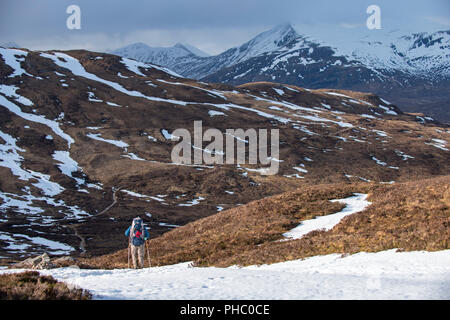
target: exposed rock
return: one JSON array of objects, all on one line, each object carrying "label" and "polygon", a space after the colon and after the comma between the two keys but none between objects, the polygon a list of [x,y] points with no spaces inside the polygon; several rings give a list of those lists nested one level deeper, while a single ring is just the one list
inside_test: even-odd
[{"label": "exposed rock", "polygon": [[53,260],[52,263],[59,267],[65,267],[72,266],[76,266],[77,260],[74,258],[69,256],[65,256]]},{"label": "exposed rock", "polygon": [[47,253],[45,253],[41,255],[33,258],[29,258],[21,262],[17,263],[12,267],[17,268],[21,268],[38,269],[40,270],[45,269],[51,269],[57,267],[52,263],[50,258]]}]

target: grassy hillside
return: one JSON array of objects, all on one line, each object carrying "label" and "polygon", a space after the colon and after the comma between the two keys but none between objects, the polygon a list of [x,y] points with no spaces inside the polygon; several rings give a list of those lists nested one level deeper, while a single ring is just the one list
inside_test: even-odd
[{"label": "grassy hillside", "polygon": [[[255,201],[239,207],[224,211],[173,230],[150,241],[151,259],[153,265],[172,264],[185,261],[193,261],[198,265],[230,266],[235,264],[242,265],[272,263],[318,255],[334,253],[350,254],[362,251],[373,252],[395,248],[406,251],[419,250],[435,251],[449,248],[450,231],[450,175],[417,181],[388,184],[362,183],[317,185],[310,187],[305,187],[279,195]],[[372,203],[365,211],[348,216],[330,231],[313,231],[301,239],[285,241],[276,241],[284,238],[282,234],[296,226],[303,220],[340,211],[345,206],[328,200],[347,197],[357,192],[369,194],[368,200]],[[127,250],[122,250],[115,253],[84,261],[93,267],[114,268],[127,266]]]},{"label": "grassy hillside", "polygon": [[4,274],[0,275],[0,300],[90,300],[92,296],[88,291],[76,288],[69,288],[66,284],[57,281],[50,276],[40,276],[36,270],[27,272],[12,274]]}]

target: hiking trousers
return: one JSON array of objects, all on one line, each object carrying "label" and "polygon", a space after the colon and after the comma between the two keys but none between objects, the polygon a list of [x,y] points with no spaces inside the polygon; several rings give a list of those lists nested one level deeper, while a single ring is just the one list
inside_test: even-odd
[{"label": "hiking trousers", "polygon": [[144,268],[144,257],[145,253],[144,244],[140,245],[141,246],[136,246],[132,244],[131,245],[131,252],[133,267],[136,269],[140,268]]}]

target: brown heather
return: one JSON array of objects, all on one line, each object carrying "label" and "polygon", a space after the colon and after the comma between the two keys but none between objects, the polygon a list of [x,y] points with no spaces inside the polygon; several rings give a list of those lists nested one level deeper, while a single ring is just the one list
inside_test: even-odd
[{"label": "brown heather", "polygon": [[11,274],[4,274],[0,275],[0,300],[90,300],[92,296],[88,291],[81,289],[71,289],[65,284],[57,281],[50,276],[40,276],[39,272],[33,271],[27,271],[27,272]]},{"label": "brown heather", "polygon": [[[450,198],[450,175],[430,179],[390,184],[366,183],[345,183],[310,186],[252,202],[196,221],[166,233],[150,241],[151,260],[153,266],[172,264],[180,262],[191,261],[200,266],[220,266],[262,264],[267,264],[331,253],[351,254],[363,251],[372,252],[396,248],[402,251],[422,250],[435,251],[449,248]],[[330,231],[313,231],[301,239],[278,242],[283,238],[282,234],[299,224],[303,220],[340,211],[344,205],[328,201],[337,198],[344,198],[358,192],[370,194],[368,200],[372,203],[365,211],[348,216]],[[116,268],[127,267],[127,250],[122,250],[115,253],[90,259],[86,259],[85,263],[93,267],[106,268]]]}]

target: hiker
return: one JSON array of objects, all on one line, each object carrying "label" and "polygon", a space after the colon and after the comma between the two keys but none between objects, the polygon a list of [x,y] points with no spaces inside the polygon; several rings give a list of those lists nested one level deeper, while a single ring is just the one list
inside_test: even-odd
[{"label": "hiker", "polygon": [[126,230],[125,234],[129,239],[129,245],[128,250],[129,250],[128,254],[130,255],[130,250],[131,248],[131,253],[133,265],[135,269],[144,267],[145,243],[145,241],[149,239],[150,235],[146,227],[144,226],[143,221],[140,217],[133,218],[132,225]]}]

